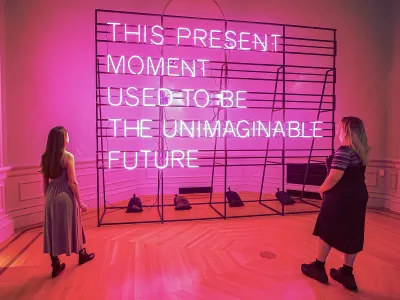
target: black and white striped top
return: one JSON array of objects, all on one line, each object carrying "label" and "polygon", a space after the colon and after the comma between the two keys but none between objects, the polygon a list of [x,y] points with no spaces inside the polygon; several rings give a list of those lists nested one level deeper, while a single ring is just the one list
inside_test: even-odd
[{"label": "black and white striped top", "polygon": [[360,165],[362,162],[357,153],[349,147],[347,146],[340,146],[335,153],[332,161],[331,168],[334,169],[345,171],[345,169],[349,166],[353,166]]}]

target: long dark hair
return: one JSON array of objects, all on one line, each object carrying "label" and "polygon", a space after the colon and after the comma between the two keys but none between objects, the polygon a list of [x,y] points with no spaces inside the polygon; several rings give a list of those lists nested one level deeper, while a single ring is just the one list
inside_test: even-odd
[{"label": "long dark hair", "polygon": [[62,170],[61,161],[62,156],[65,149],[65,140],[67,132],[65,128],[61,126],[57,126],[50,130],[47,141],[46,148],[45,152],[41,155],[41,171],[44,176],[48,178],[55,178],[61,175]]}]

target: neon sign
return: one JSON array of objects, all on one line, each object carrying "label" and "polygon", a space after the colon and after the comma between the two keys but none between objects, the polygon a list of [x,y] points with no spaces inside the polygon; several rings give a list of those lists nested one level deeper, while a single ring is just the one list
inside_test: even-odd
[{"label": "neon sign", "polygon": [[[219,30],[206,30],[201,28],[191,29],[184,27],[179,27],[175,33],[175,41],[176,45],[182,45],[183,42],[189,42],[189,45],[214,49],[241,50],[252,50],[265,52],[268,51],[277,51],[278,41],[280,34],[265,34],[261,35],[256,33],[242,32],[238,33],[232,30],[225,31],[225,33]],[[112,26],[112,30],[113,42],[120,41],[129,42],[148,43],[155,45],[163,45],[165,40],[164,37],[166,29],[158,25],[150,26],[138,24],[139,25],[131,25],[112,22],[106,23]],[[121,25],[124,39],[118,39],[117,31]],[[273,49],[268,48],[268,44],[272,45]]]},{"label": "neon sign", "polygon": [[[159,25],[152,26],[139,24],[135,25],[113,22],[108,22],[108,31],[111,27],[112,37],[111,42],[148,44],[156,47],[165,45],[184,46],[223,50],[233,50],[267,52],[277,52],[281,35],[275,33],[263,34],[247,32],[238,32],[231,30],[224,31],[213,29],[179,27],[175,29],[165,28]],[[254,138],[322,138],[321,131],[322,122],[317,121],[307,122],[302,122],[295,120],[285,122],[277,121],[245,120],[183,120],[175,120],[165,121],[158,123],[162,128],[156,132],[166,139],[183,138],[189,139],[204,138],[220,138],[229,137],[241,139]],[[146,107],[155,109],[173,107],[203,109],[207,108],[232,109],[248,110],[246,103],[247,91],[222,89],[218,93],[202,88],[190,88],[180,87],[180,89],[164,87],[158,88],[149,86],[143,87],[133,84],[127,87],[107,87],[107,104],[112,107]],[[206,78],[212,78],[210,60],[205,57],[193,59],[185,59],[177,57],[160,57],[144,56],[134,52],[127,55],[113,55],[109,54],[105,55],[107,73],[113,75],[175,77],[196,78],[200,80]],[[108,168],[122,165],[126,170],[134,170],[140,167],[148,168],[153,167],[158,169],[173,168],[195,168],[199,167],[196,163],[198,150],[184,150],[174,149],[161,152],[143,149],[136,151],[126,151],[116,150],[108,151]],[[137,137],[146,139],[155,138],[153,124],[160,121],[144,118],[133,121],[122,118],[108,118],[109,122],[112,126],[113,137]]]},{"label": "neon sign", "polygon": [[198,150],[189,150],[185,151],[179,150],[166,151],[164,157],[160,157],[160,153],[156,151],[146,150],[139,150],[141,151],[136,151],[132,154],[126,152],[120,151],[108,151],[108,168],[111,169],[113,162],[117,162],[122,161],[125,169],[129,170],[133,170],[139,167],[139,163],[143,163],[143,168],[154,167],[160,169],[164,169],[168,167],[175,168],[198,168],[199,166],[190,164],[190,163],[198,158],[191,156],[192,153],[196,153]]}]

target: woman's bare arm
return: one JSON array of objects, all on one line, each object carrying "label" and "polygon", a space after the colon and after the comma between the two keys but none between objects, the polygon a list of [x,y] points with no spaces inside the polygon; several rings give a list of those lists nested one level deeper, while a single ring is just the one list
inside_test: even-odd
[{"label": "woman's bare arm", "polygon": [[43,192],[45,196],[46,192],[46,191],[48,187],[49,183],[49,179],[43,174],[42,176],[43,184]]},{"label": "woman's bare arm", "polygon": [[66,153],[65,163],[67,170],[69,180],[69,184],[71,188],[76,200],[78,204],[83,210],[87,208],[86,207],[82,202],[80,197],[79,188],[76,178],[75,169],[75,165],[74,156],[70,153]]},{"label": "woman's bare arm", "polygon": [[321,186],[319,190],[321,196],[323,199],[323,194],[327,191],[334,187],[340,180],[343,176],[344,175],[344,171],[335,169],[331,169],[329,174],[327,178],[326,178],[324,182]]}]

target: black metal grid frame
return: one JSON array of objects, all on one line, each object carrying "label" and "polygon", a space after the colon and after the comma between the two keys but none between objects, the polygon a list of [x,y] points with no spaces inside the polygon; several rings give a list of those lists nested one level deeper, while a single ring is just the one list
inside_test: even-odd
[{"label": "black metal grid frame", "polygon": [[[303,199],[303,194],[305,190],[309,163],[323,163],[324,158],[334,150],[335,115],[335,106],[336,60],[337,50],[336,29],[297,25],[205,18],[108,10],[96,9],[95,14],[96,118],[96,160],[97,182],[97,209],[98,225],[126,224],[214,219],[279,215],[317,212],[320,206]],[[164,214],[164,208],[173,205],[164,203],[164,170],[158,168],[157,185],[157,193],[154,205],[143,205],[149,208],[156,207],[160,219],[147,221],[117,222],[104,222],[103,218],[108,210],[113,211],[126,208],[126,206],[113,206],[107,201],[105,175],[107,161],[104,156],[106,152],[104,142],[106,138],[104,122],[102,110],[105,105],[102,101],[106,87],[101,85],[102,75],[106,73],[101,69],[104,65],[99,60],[107,55],[98,51],[98,45],[111,42],[98,36],[104,32],[105,23],[98,22],[98,14],[112,14],[146,16],[159,18],[162,27],[166,18],[175,19],[223,22],[226,31],[229,23],[237,23],[278,26],[282,29],[281,42],[282,48],[275,52],[282,55],[282,64],[271,64],[234,61],[230,61],[226,49],[224,61],[215,61],[222,66],[213,70],[220,71],[220,76],[207,77],[220,80],[220,90],[227,87],[229,80],[258,80],[273,81],[275,86],[273,91],[261,93],[263,96],[272,95],[272,99],[253,99],[267,103],[271,103],[271,112],[270,121],[276,111],[282,111],[284,122],[286,110],[315,110],[317,114],[316,120],[319,121],[322,113],[329,113],[331,127],[323,130],[329,134],[323,136],[330,139],[330,147],[319,149],[314,148],[316,138],[312,138],[311,147],[308,151],[308,155],[286,155],[292,151],[303,151],[306,149],[286,149],[283,137],[283,147],[278,150],[270,149],[270,138],[267,139],[265,150],[255,149],[250,150],[228,149],[227,141],[230,137],[219,138],[224,140],[224,150],[217,150],[218,138],[215,138],[215,149],[204,149],[198,151],[204,153],[212,153],[212,157],[199,157],[208,163],[200,167],[212,167],[211,180],[211,188],[214,184],[215,169],[219,167],[224,168],[224,190],[227,190],[228,167],[240,166],[244,167],[263,166],[262,180],[258,199],[244,200],[245,203],[255,202],[266,208],[269,212],[253,215],[239,215],[231,216],[227,214],[227,201],[213,201],[213,191],[209,196],[209,201],[195,203],[191,205],[207,205],[217,213],[216,217],[185,219],[167,219]],[[285,190],[285,168],[289,160],[294,158],[305,159],[308,163],[301,195],[297,200],[311,207],[310,210],[287,212],[282,204],[279,209],[271,207],[269,203],[278,199],[263,199],[264,182],[267,166],[280,166],[282,174],[281,190]],[[317,82],[323,85],[321,93],[303,93],[298,96],[307,97],[319,97],[318,108],[303,107],[297,108],[289,107],[290,103],[295,101],[286,98],[297,95],[286,90],[287,82]],[[244,77],[231,76],[228,72],[237,71],[234,69],[248,66],[260,66],[277,68],[275,71],[263,71],[239,70],[245,72],[252,72],[271,73],[276,75],[274,79],[270,78]],[[328,57],[331,62],[329,66],[289,64],[285,61],[291,55],[303,55],[312,57],[319,56]],[[235,157],[230,154],[243,151],[261,151],[263,163],[228,164],[228,161]],[[286,35],[288,28],[297,28],[309,31],[318,32],[324,31],[330,33],[332,38],[324,39]],[[158,106],[159,118],[152,121],[158,121],[158,137],[159,153],[165,153],[165,142],[161,132],[161,124],[164,120],[164,107]],[[296,74],[306,76],[322,76],[323,80],[312,80],[294,79],[288,76]],[[218,108],[214,115],[219,121],[222,114],[222,120],[228,120],[228,109]],[[325,46],[292,44],[294,42],[321,43]],[[164,57],[164,46],[177,46],[164,43],[161,47],[161,57]],[[164,75],[159,77],[160,87],[164,87]],[[326,94],[325,88],[328,84],[332,85],[330,94]],[[241,156],[241,160],[254,159],[254,156]],[[223,205],[223,211],[217,210],[216,205]],[[282,83],[282,92],[278,91],[278,83]],[[290,72],[293,68],[307,71]],[[198,48],[196,46],[181,45],[178,47],[191,47]],[[252,109],[261,109],[266,107],[253,106]],[[299,49],[295,51],[286,50],[294,48]],[[318,49],[314,53],[309,49]],[[137,44],[133,42],[122,42],[126,43]],[[324,101],[327,97],[331,101]],[[276,155],[269,155],[272,151]],[[326,52],[317,52],[321,49]],[[312,73],[318,71],[322,73]],[[318,155],[312,153],[316,151]],[[308,101],[314,103],[317,101]]]}]

